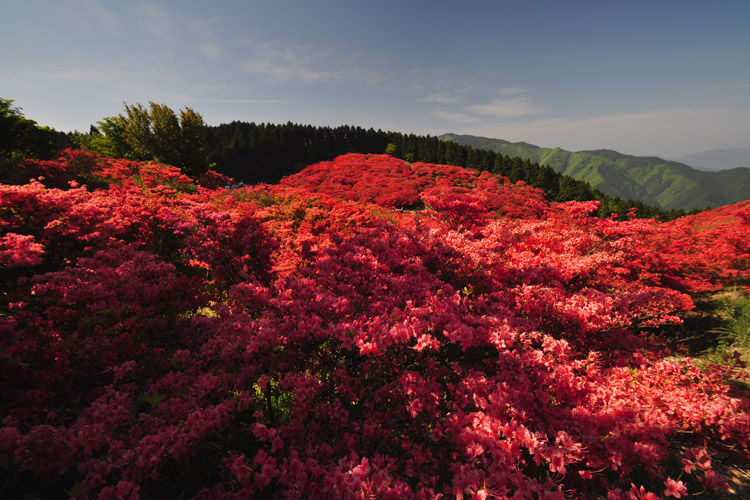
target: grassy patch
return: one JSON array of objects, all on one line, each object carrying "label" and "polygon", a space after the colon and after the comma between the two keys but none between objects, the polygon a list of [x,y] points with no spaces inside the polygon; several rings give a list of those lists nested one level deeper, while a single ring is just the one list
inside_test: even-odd
[{"label": "grassy patch", "polygon": [[[728,363],[737,365],[750,364],[750,299],[747,295],[722,299],[722,315],[724,319],[723,324],[712,331],[716,336],[716,346],[703,355],[707,360],[718,363]],[[745,367],[744,372],[750,375],[750,371]]]},{"label": "grassy patch", "polygon": [[[722,364],[732,364],[739,367],[743,364],[750,364],[750,297],[739,288],[731,288],[720,292],[708,294],[695,298],[696,307],[685,316],[683,324],[667,329],[664,332],[669,339],[667,345],[676,350],[685,350],[687,354],[703,361]],[[750,376],[750,370],[746,367],[742,370]]]}]

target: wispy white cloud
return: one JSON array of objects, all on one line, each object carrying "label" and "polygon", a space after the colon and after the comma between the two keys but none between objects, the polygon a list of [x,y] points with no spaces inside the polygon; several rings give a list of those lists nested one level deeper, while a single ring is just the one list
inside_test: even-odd
[{"label": "wispy white cloud", "polygon": [[224,31],[224,19],[217,17],[190,17],[180,20],[181,28],[184,32],[184,36],[191,41],[192,45],[198,53],[202,55],[209,61],[215,63],[219,63],[224,62],[230,52],[231,44],[222,34]]},{"label": "wispy white cloud", "polygon": [[76,89],[80,92],[85,92],[91,99],[115,99],[117,102],[147,100],[178,102],[235,103],[250,104],[285,104],[285,100],[269,98],[265,99],[243,98],[202,98],[193,96],[208,95],[257,94],[257,92],[243,90],[239,91],[229,87],[200,85],[187,88],[178,86],[184,77],[175,74],[166,79],[157,67],[131,65],[124,67],[111,65],[98,68],[48,68],[44,70],[28,69],[13,73],[7,83],[11,85],[20,85],[26,83],[24,88],[35,91],[39,91],[53,87],[63,94],[74,94]]},{"label": "wispy white cloud", "polygon": [[719,147],[739,147],[745,145],[750,134],[750,109],[698,108],[664,108],[663,109],[634,113],[604,115],[578,119],[556,118],[497,124],[463,128],[459,132],[516,141],[527,141],[543,147],[559,147],[575,151],[579,150],[607,148],[634,155],[656,155],[678,157],[692,152]]},{"label": "wispy white cloud", "polygon": [[99,0],[84,0],[83,4],[84,4],[86,11],[90,13],[95,18],[98,25],[105,28],[109,33],[111,35],[119,35],[122,31],[122,23],[115,12],[104,6]]},{"label": "wispy white cloud", "polygon": [[197,46],[197,50],[202,54],[209,60],[215,63],[220,62],[224,53],[225,52],[223,48],[216,44],[211,42],[200,42]]},{"label": "wispy white cloud", "polygon": [[249,104],[284,104],[288,101],[273,99],[191,99],[196,102],[221,103],[226,103]]},{"label": "wispy white cloud", "polygon": [[132,5],[132,12],[136,17],[136,21],[146,32],[155,37],[167,41],[171,41],[176,40],[178,31],[174,14],[171,14],[166,10],[152,3],[140,2]]},{"label": "wispy white cloud", "polygon": [[[478,104],[466,105],[452,109],[440,108],[433,110],[432,114],[442,119],[463,123],[478,123],[493,118],[516,118],[543,113],[544,109],[533,102],[532,98],[528,95],[529,91],[523,87],[504,87],[494,91],[494,95],[499,96]],[[454,104],[463,102],[470,97],[469,86],[462,90],[451,92],[435,92],[422,99],[423,102],[430,102],[444,104]]]},{"label": "wispy white cloud", "polygon": [[513,118],[536,114],[544,112],[544,108],[534,105],[531,98],[527,96],[520,96],[522,97],[504,98],[493,99],[487,103],[470,106],[465,109],[474,113],[502,118]]},{"label": "wispy white cloud", "polygon": [[517,95],[524,94],[528,93],[527,89],[520,87],[505,87],[498,90],[498,94],[502,97],[511,97]]},{"label": "wispy white cloud", "polygon": [[430,94],[422,99],[422,102],[443,103],[445,104],[450,103],[455,103],[463,101],[466,98],[463,96],[447,92],[437,92]]},{"label": "wispy white cloud", "polygon": [[[77,98],[92,103],[106,103],[110,110],[117,110],[123,102],[131,103],[145,103],[149,101],[164,103],[178,108],[188,103],[201,101],[194,96],[215,95],[231,95],[229,89],[209,86],[205,84],[184,86],[185,76],[177,73],[166,72],[149,65],[129,65],[123,66],[111,64],[95,68],[85,67],[78,68],[67,66],[55,68],[35,69],[24,69],[13,73],[12,77],[5,83],[19,88],[23,86],[24,92],[38,100],[47,94],[70,98],[73,103]],[[80,117],[72,111],[67,118],[73,125],[58,125],[52,122],[39,121],[66,130],[81,127]],[[96,115],[94,120],[88,119],[90,124],[102,117]],[[262,99],[262,101],[273,101],[273,99]],[[49,89],[55,89],[51,94]]]},{"label": "wispy white cloud", "polygon": [[[117,94],[126,91],[130,93],[149,90],[154,88],[154,81],[164,82],[164,79],[158,81],[159,71],[155,68],[128,66],[119,67],[102,65],[96,68],[67,66],[38,69],[26,68],[9,75],[8,83],[12,85],[18,85],[25,82],[25,88],[41,90],[52,88],[62,94],[73,89],[85,90],[90,93]],[[163,89],[169,88],[169,83],[163,83]]]},{"label": "wispy white cloud", "polygon": [[465,113],[448,111],[441,109],[436,109],[431,113],[437,117],[444,120],[463,123],[473,123],[477,121],[476,117]]},{"label": "wispy white cloud", "polygon": [[383,77],[367,66],[357,64],[355,56],[332,49],[322,49],[306,44],[300,45],[279,41],[273,41],[260,44],[251,60],[247,61],[243,66],[246,70],[263,75],[276,82],[300,81],[306,83],[350,81],[375,83],[382,81]]}]

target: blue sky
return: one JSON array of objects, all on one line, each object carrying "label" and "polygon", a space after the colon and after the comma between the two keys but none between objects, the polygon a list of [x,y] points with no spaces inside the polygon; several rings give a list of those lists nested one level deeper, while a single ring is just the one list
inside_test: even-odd
[{"label": "blue sky", "polygon": [[750,1],[635,0],[557,1],[514,0],[445,2],[440,0],[317,1],[207,1],[1,0],[0,5],[0,97],[13,99],[27,117],[61,130],[86,130],[99,119],[124,112],[124,105],[154,101],[177,108],[192,107],[210,124],[240,121],[326,125],[348,124],[416,134],[467,133],[572,150],[610,148],[631,154],[676,157],[712,148],[750,147]]}]

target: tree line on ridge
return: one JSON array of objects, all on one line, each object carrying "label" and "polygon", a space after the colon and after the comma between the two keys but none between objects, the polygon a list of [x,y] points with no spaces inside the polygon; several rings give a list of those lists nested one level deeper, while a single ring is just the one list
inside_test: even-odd
[{"label": "tree line on ridge", "polygon": [[634,208],[640,217],[659,217],[665,221],[687,214],[684,210],[666,211],[657,206],[606,195],[586,182],[558,173],[550,167],[483,149],[469,147],[428,135],[424,136],[345,125],[336,127],[295,124],[271,124],[236,121],[216,126],[205,125],[200,114],[188,107],[176,113],[166,105],[150,102],[148,107],[140,105],[125,105],[125,112],[117,116],[103,118],[86,133],[76,132],[62,133],[28,120],[12,104],[12,100],[3,99],[0,108],[0,127],[21,130],[0,145],[0,168],[10,168],[24,157],[48,159],[59,149],[72,146],[95,151],[105,156],[157,161],[177,166],[194,176],[210,168],[249,184],[260,182],[275,183],[285,176],[299,172],[308,165],[348,153],[387,153],[406,161],[456,165],[502,175],[514,182],[522,181],[545,191],[550,201],[600,201],[599,217],[624,217]]}]

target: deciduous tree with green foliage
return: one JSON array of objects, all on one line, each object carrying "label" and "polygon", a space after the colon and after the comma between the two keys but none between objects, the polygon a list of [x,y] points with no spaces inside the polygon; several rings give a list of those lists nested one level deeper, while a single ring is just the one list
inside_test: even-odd
[{"label": "deciduous tree with green foliage", "polygon": [[99,121],[96,126],[92,125],[88,134],[77,133],[73,141],[81,148],[99,153],[100,155],[112,158],[122,158],[135,159],[135,154],[132,147],[125,140],[125,119],[120,115],[116,116],[106,117]]},{"label": "deciduous tree with green foliage", "polygon": [[206,171],[208,167],[205,152],[203,137],[204,124],[201,114],[187,107],[179,112],[179,116],[167,105],[150,102],[148,109],[139,104],[125,106],[126,116],[120,116],[124,124],[123,135],[126,144],[132,148],[134,155],[142,159],[151,159],[179,167],[194,176]]}]

